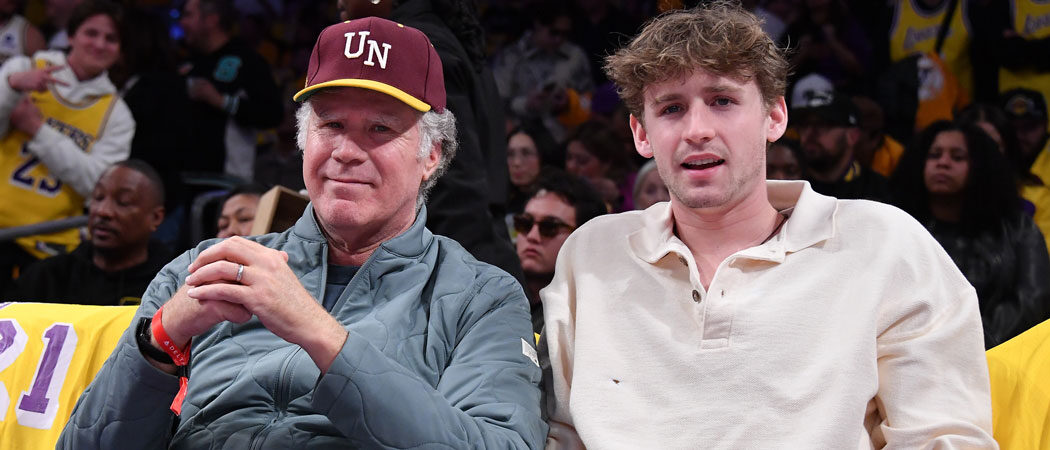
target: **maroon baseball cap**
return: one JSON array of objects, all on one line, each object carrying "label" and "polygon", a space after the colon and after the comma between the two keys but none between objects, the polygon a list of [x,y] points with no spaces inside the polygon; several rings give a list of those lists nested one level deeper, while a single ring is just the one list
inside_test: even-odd
[{"label": "maroon baseball cap", "polygon": [[391,95],[417,110],[425,112],[430,110],[443,111],[446,104],[446,96],[440,59],[429,39],[419,30],[383,18],[369,17],[339,23],[325,28],[319,35],[310,58],[305,87],[293,96],[293,101],[303,101],[321,89],[331,87],[354,87],[368,89]]}]

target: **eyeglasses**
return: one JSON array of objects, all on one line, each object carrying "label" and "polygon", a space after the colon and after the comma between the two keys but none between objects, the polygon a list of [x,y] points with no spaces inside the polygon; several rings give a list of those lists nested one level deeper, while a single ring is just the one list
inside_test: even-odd
[{"label": "eyeglasses", "polygon": [[528,233],[532,230],[534,225],[538,226],[540,236],[546,238],[551,238],[556,236],[563,228],[571,232],[576,228],[555,218],[546,218],[539,220],[534,219],[531,215],[525,214],[518,214],[513,217],[513,222],[514,228],[518,233],[523,235]]}]

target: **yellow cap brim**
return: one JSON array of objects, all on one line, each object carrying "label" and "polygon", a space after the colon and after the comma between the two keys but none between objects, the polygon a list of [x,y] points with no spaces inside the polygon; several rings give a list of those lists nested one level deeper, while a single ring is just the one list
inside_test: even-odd
[{"label": "yellow cap brim", "polygon": [[387,94],[400,100],[415,109],[422,112],[426,112],[431,110],[431,106],[409,94],[397,88],[384,83],[371,80],[355,79],[339,79],[316,84],[305,88],[296,93],[293,97],[293,101],[303,101],[311,94],[320,89],[332,87],[357,87],[376,91]]}]

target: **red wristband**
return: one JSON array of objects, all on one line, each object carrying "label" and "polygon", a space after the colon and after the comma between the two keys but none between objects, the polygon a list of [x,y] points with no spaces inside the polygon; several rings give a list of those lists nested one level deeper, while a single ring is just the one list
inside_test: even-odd
[{"label": "red wristband", "polygon": [[162,323],[162,307],[158,309],[153,318],[151,324],[151,332],[153,336],[161,346],[164,351],[171,357],[177,367],[177,375],[179,375],[179,382],[180,388],[173,401],[170,408],[176,415],[181,415],[182,404],[186,396],[188,385],[188,367],[190,355],[191,344],[187,343],[186,347],[182,349],[176,347],[164,329]]},{"label": "red wristband", "polygon": [[[179,390],[174,398],[172,403],[170,406],[170,410],[176,414],[181,416],[181,410],[188,388],[188,376],[179,376]],[[186,366],[180,366],[180,369],[184,369]],[[184,370],[180,371],[185,374]]]},{"label": "red wristband", "polygon": [[162,316],[163,306],[156,311],[151,323],[151,333],[160,345],[163,350],[172,358],[176,366],[185,366],[189,364],[190,350],[190,345],[188,342],[185,348],[181,349],[176,347],[164,329],[162,323]]}]

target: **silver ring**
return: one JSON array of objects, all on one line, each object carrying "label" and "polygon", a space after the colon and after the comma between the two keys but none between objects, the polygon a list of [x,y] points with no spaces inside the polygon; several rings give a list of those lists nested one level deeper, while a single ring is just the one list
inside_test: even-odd
[{"label": "silver ring", "polygon": [[239,264],[238,270],[235,279],[236,282],[240,282],[242,279],[243,274],[244,270],[244,266],[243,264]]}]

